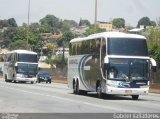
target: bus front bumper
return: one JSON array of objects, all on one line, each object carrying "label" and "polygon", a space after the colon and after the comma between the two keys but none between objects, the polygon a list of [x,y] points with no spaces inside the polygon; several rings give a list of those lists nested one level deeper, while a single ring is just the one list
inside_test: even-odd
[{"label": "bus front bumper", "polygon": [[122,95],[144,95],[148,94],[149,90],[149,89],[148,85],[147,87],[139,88],[119,88],[115,87],[107,86],[106,91],[107,94],[111,94]]},{"label": "bus front bumper", "polygon": [[36,82],[37,80],[37,78],[36,77],[32,78],[24,78],[16,77],[16,81],[31,82]]}]

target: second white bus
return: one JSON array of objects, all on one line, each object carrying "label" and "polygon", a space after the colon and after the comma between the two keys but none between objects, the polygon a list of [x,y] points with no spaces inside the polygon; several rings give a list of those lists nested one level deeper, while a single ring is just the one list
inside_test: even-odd
[{"label": "second white bus", "polygon": [[38,62],[37,53],[35,52],[24,50],[16,50],[6,53],[5,57],[4,68],[3,75],[5,79],[6,82],[12,82],[10,81],[17,82],[26,82],[35,83],[37,80],[38,66]]}]

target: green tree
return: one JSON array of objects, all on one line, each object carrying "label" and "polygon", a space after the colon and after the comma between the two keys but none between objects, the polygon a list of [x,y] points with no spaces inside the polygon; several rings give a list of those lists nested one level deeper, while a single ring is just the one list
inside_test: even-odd
[{"label": "green tree", "polygon": [[10,50],[23,49],[27,49],[27,44],[26,46],[27,42],[28,41],[18,40],[9,44],[9,48]]},{"label": "green tree", "polygon": [[41,33],[48,33],[52,32],[52,27],[50,26],[46,23],[42,24],[41,24],[39,29]]},{"label": "green tree", "polygon": [[125,20],[122,18],[117,18],[113,19],[112,23],[114,27],[119,28],[125,28]]},{"label": "green tree", "polygon": [[63,46],[68,47],[69,43],[69,41],[76,37],[77,36],[72,33],[73,32],[67,31],[69,32],[65,32],[60,39],[57,40],[57,43],[59,47]]},{"label": "green tree", "polygon": [[42,38],[40,34],[36,34],[32,32],[29,32],[29,36],[28,40],[30,47],[34,50],[42,49],[41,48],[41,42],[43,42]]},{"label": "green tree", "polygon": [[0,28],[6,27],[10,27],[9,26],[8,20],[0,20]]},{"label": "green tree", "polygon": [[96,28],[96,30],[94,29],[94,25],[92,25],[88,28],[90,29],[87,29],[85,33],[82,35],[87,36],[88,36],[92,34],[97,33],[105,32],[105,30],[104,29]]},{"label": "green tree", "polygon": [[84,20],[80,19],[79,24],[79,26],[90,26],[91,24],[88,20]]},{"label": "green tree", "polygon": [[4,33],[0,32],[0,48],[3,48],[3,44],[2,46],[3,40],[3,34]]},{"label": "green tree", "polygon": [[11,18],[7,20],[0,20],[0,28],[7,27],[17,27],[17,24],[15,19],[13,18]]},{"label": "green tree", "polygon": [[147,31],[145,31],[149,33],[148,37],[149,41],[148,39],[148,45],[151,57],[153,57],[156,61],[159,68],[160,68],[160,29],[156,28],[152,28],[150,29]]},{"label": "green tree", "polygon": [[29,27],[29,31],[36,34],[39,33],[40,35],[40,25],[37,23],[31,23]]},{"label": "green tree", "polygon": [[62,22],[61,20],[53,15],[46,15],[45,17],[40,20],[41,25],[45,25],[43,24],[47,25],[46,24],[52,28],[53,33],[59,32],[59,29],[62,28],[63,23]]},{"label": "green tree", "polygon": [[151,25],[151,26],[155,27],[157,25],[155,21],[150,21]]},{"label": "green tree", "polygon": [[137,27],[140,27],[140,25],[144,25],[146,27],[147,26],[151,26],[151,23],[150,18],[146,17],[142,17],[138,22]]},{"label": "green tree", "polygon": [[13,40],[15,36],[17,28],[13,27],[8,27],[7,30],[4,31],[3,35],[2,44],[1,44],[4,48],[8,48],[9,45],[12,41],[13,43]]},{"label": "green tree", "polygon": [[42,47],[42,43],[40,43],[44,40],[42,40],[42,36],[40,34],[38,28],[37,30],[38,26],[36,28],[34,23],[34,26],[33,24],[30,26],[28,27],[30,28],[28,33],[27,29],[28,29],[26,24],[23,24],[23,26],[19,27],[18,28],[12,41],[13,43],[20,40],[21,41],[23,41],[27,43],[27,33],[28,35],[28,43],[30,48],[32,48],[32,50],[36,50],[41,48]]},{"label": "green tree", "polygon": [[76,27],[78,26],[77,22],[76,22],[73,20],[64,20],[63,23],[61,30],[63,32],[71,31],[70,30],[71,28]]},{"label": "green tree", "polygon": [[18,27],[15,34],[13,41],[13,42],[19,40],[23,40],[23,41],[27,40],[27,25],[25,24],[23,24],[23,26]]},{"label": "green tree", "polygon": [[8,22],[11,27],[17,27],[18,26],[15,19],[14,18],[10,18],[9,20],[8,18]]}]

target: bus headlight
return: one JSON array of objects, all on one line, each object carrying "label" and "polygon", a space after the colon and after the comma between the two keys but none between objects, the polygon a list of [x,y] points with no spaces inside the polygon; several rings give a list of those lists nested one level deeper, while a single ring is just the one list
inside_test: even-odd
[{"label": "bus headlight", "polygon": [[25,76],[22,74],[18,74],[15,76],[22,78]]},{"label": "bus headlight", "polygon": [[112,83],[108,83],[108,86],[113,87],[118,87],[117,84]]},{"label": "bus headlight", "polygon": [[118,86],[116,81],[108,81],[107,85],[108,83],[108,86],[114,87],[118,87]]}]

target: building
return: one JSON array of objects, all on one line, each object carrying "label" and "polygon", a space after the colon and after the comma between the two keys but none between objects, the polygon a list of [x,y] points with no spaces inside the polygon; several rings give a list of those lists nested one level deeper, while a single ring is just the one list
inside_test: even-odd
[{"label": "building", "polygon": [[90,28],[87,26],[78,26],[80,27],[75,27],[71,28],[71,32],[74,34],[79,35],[81,35],[86,32],[87,28],[88,29]]},{"label": "building", "polygon": [[61,48],[57,48],[56,51],[56,55],[63,55],[63,51],[64,53],[64,55],[67,59],[69,55],[69,48],[65,48],[59,47]]},{"label": "building", "polygon": [[107,31],[112,31],[113,28],[112,23],[106,22],[99,22],[97,23],[98,27],[98,28],[103,29],[105,29]]},{"label": "building", "polygon": [[49,42],[49,40],[56,40],[62,37],[63,34],[59,33],[61,34],[57,34],[47,33],[43,33],[41,34],[43,38]]},{"label": "building", "polygon": [[2,33],[8,29],[8,27],[2,27],[4,28],[0,29],[0,33],[1,31]]},{"label": "building", "polygon": [[140,28],[135,28],[128,31],[129,33],[138,34],[142,34],[143,31],[144,33],[145,27],[146,26],[141,25]]}]

